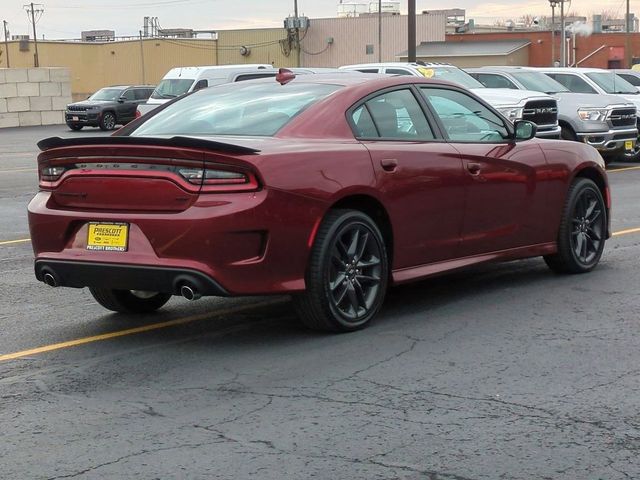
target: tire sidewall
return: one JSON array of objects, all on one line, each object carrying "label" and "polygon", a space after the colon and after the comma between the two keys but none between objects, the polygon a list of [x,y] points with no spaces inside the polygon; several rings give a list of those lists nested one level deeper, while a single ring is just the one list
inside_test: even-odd
[{"label": "tire sidewall", "polygon": [[[363,213],[356,211],[347,211],[333,222],[323,240],[322,245],[317,246],[321,249],[321,279],[322,297],[326,306],[327,312],[331,317],[332,321],[339,325],[340,330],[350,331],[362,328],[378,313],[384,301],[388,280],[389,271],[387,251],[381,231],[370,217]],[[381,268],[379,292],[369,312],[361,319],[356,322],[349,321],[334,304],[329,287],[329,270],[328,266],[331,260],[332,249],[340,233],[347,228],[356,224],[364,227],[372,233],[380,251]]]},{"label": "tire sidewall", "polygon": [[[571,256],[571,260],[581,272],[587,272],[595,268],[599,262],[603,252],[605,244],[608,218],[607,217],[608,213],[601,192],[595,183],[588,179],[579,179],[579,183],[572,190],[565,221],[568,225],[564,234],[568,236],[565,240],[568,252]],[[602,212],[601,216],[602,228],[602,238],[596,255],[592,261],[588,264],[583,263],[577,256],[573,248],[571,241],[572,230],[571,225],[578,200],[585,191],[590,191],[597,197]]]}]

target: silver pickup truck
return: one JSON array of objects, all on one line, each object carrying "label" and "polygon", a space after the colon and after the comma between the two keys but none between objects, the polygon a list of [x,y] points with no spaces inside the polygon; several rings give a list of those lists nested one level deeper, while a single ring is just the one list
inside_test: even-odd
[{"label": "silver pickup truck", "polygon": [[[568,88],[539,71],[524,67],[497,66],[465,69],[469,74],[488,87],[499,88],[537,90],[550,94],[558,100],[558,117],[562,130],[562,138],[587,143],[598,149],[607,161],[629,152],[632,154],[638,134],[635,122],[635,105],[624,98],[614,95],[603,94],[597,95],[572,92]],[[629,153],[624,157],[628,159]]]}]

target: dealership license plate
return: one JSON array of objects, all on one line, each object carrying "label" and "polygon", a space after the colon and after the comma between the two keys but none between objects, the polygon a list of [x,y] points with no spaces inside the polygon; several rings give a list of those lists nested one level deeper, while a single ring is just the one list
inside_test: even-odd
[{"label": "dealership license plate", "polygon": [[78,121],[79,119],[79,117],[77,116],[72,116],[72,120],[74,121]]},{"label": "dealership license plate", "polygon": [[634,149],[634,141],[632,140],[628,140],[626,141],[625,142],[625,150],[630,151]]},{"label": "dealership license plate", "polygon": [[104,251],[114,251],[123,252],[127,250],[128,244],[128,239],[129,225],[125,223],[114,223],[92,222],[88,224],[88,235],[86,248],[89,250]]}]

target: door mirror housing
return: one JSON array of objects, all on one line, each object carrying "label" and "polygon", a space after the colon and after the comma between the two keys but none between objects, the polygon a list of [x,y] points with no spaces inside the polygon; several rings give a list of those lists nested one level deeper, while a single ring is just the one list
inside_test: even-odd
[{"label": "door mirror housing", "polygon": [[530,139],[534,138],[537,132],[537,126],[535,123],[525,120],[519,120],[514,123],[514,129],[515,133],[514,136],[516,141],[530,140]]},{"label": "door mirror housing", "polygon": [[117,101],[119,102],[117,103],[124,103],[126,101],[126,97],[122,96],[120,97],[119,97]]}]

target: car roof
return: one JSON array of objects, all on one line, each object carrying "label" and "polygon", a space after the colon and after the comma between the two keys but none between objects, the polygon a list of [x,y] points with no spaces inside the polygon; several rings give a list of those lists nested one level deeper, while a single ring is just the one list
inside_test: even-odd
[{"label": "car roof", "polygon": [[561,73],[592,73],[609,72],[610,70],[603,69],[599,68],[575,67],[534,67],[535,69],[548,72]]},{"label": "car roof", "polygon": [[155,88],[155,85],[111,85],[113,86],[101,87],[104,88],[119,88],[123,89],[130,88]]},{"label": "car roof", "polygon": [[394,67],[397,66],[412,67],[416,68],[420,67],[429,66],[455,66],[449,63],[439,62],[382,62],[378,63],[371,63],[357,64],[345,65],[338,68],[342,69],[365,68]]}]

